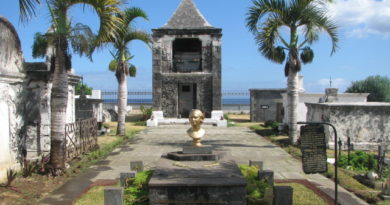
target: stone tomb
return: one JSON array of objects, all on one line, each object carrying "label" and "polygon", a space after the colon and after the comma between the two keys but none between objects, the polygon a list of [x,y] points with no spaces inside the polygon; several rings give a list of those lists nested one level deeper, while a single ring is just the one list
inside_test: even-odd
[{"label": "stone tomb", "polygon": [[174,204],[224,204],[245,205],[246,201],[245,197],[246,193],[246,182],[236,164],[233,160],[210,161],[194,162],[196,161],[177,162],[166,159],[161,159],[159,162],[149,183],[149,199],[151,205]]},{"label": "stone tomb", "polygon": [[221,45],[222,29],[211,26],[200,12],[192,0],[183,0],[167,24],[157,29],[153,29],[153,109],[164,112],[165,117],[170,118],[187,118],[189,113],[193,109],[199,109],[205,112],[207,119],[211,116],[212,110],[222,110],[221,95]]}]

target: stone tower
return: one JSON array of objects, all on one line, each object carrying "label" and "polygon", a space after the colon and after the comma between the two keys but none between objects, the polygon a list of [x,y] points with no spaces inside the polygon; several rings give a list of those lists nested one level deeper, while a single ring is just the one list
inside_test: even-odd
[{"label": "stone tower", "polygon": [[197,8],[192,0],[183,0],[171,18],[165,25],[157,29],[153,29],[153,106],[154,110],[162,110],[165,117],[181,117],[186,118],[191,110],[196,108],[205,112],[206,117],[210,117],[211,111],[216,110],[221,110],[222,106],[221,101],[221,45],[222,29],[211,26]]}]

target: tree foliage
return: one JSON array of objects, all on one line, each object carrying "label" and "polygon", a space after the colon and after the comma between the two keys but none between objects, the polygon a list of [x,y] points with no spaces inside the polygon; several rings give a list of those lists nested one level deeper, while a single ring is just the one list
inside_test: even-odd
[{"label": "tree foliage", "polygon": [[78,82],[75,87],[75,93],[76,95],[80,95],[81,93],[81,91],[83,88],[85,95],[91,95],[92,93],[92,87],[90,87],[87,85],[83,83],[79,82]]},{"label": "tree foliage", "polygon": [[347,88],[346,92],[349,93],[370,93],[370,94],[367,99],[367,101],[372,102],[390,102],[390,78],[385,76],[381,76],[377,75],[378,76],[370,76],[365,79],[366,80],[355,81]]}]

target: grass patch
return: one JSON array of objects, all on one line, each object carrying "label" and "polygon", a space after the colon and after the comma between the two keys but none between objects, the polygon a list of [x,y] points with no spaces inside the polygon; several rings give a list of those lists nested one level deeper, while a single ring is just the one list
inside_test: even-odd
[{"label": "grass patch", "polygon": [[128,187],[125,190],[125,204],[128,205],[147,205],[149,204],[149,200],[148,195],[149,194],[147,184],[148,186],[149,181],[153,174],[153,170],[147,170],[149,171],[145,171],[137,173],[135,178],[134,179],[130,179],[128,183]]},{"label": "grass patch", "polygon": [[271,187],[265,181],[261,181],[257,180],[258,172],[258,168],[254,166],[242,165],[239,166],[239,167],[243,175],[247,182],[246,189],[247,193],[246,197],[248,204],[264,204],[263,200],[266,189]]},{"label": "grass patch", "polygon": [[[338,169],[338,176],[339,184],[346,189],[354,193],[361,198],[370,203],[375,203],[379,201],[378,192],[362,184],[352,177],[362,172],[358,172],[349,170],[347,170],[340,167]],[[287,152],[295,158],[301,160],[302,155],[300,148],[297,147],[290,144],[288,136],[280,136],[273,130],[269,127],[265,127],[261,123],[250,127],[250,129],[254,130],[258,134],[262,136],[270,141],[275,144],[283,148]],[[323,174],[323,175],[334,180],[334,166],[328,163],[328,172]],[[327,156],[333,158],[334,156],[334,150],[327,150]],[[347,151],[342,151],[342,154],[347,154]]]},{"label": "grass patch", "polygon": [[[128,179],[126,187],[124,191],[124,204],[129,205],[149,205],[148,193],[149,195],[147,186],[149,181],[153,174],[153,170],[148,170],[141,172],[137,173],[135,178]],[[75,205],[104,205],[104,192],[105,186],[96,186],[91,189],[85,194],[76,201]]]},{"label": "grass patch", "polygon": [[92,205],[90,204],[97,205],[104,205],[104,186],[97,186],[90,189],[90,190],[79,199],[77,201],[75,204],[76,205]]},{"label": "grass patch", "polygon": [[289,186],[293,188],[293,204],[296,205],[327,205],[327,204],[321,197],[316,194],[310,189],[303,185],[298,183],[277,183],[276,186]]}]

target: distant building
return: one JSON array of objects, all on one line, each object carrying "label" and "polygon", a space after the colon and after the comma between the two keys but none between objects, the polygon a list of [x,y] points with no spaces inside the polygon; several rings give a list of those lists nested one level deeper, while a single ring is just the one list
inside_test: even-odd
[{"label": "distant building", "polygon": [[[276,121],[281,123],[288,124],[288,110],[287,89],[250,89],[250,96],[251,101],[250,106],[250,117],[251,121],[259,122],[263,122],[269,120]],[[335,102],[342,102],[346,103],[353,102],[357,103],[362,102],[367,102],[368,93],[338,93],[338,89],[334,88],[329,88],[325,90],[325,94],[317,93],[305,93],[303,86],[303,78],[304,77],[300,76],[299,89],[299,100],[297,108],[298,110],[298,121],[306,121],[307,109],[305,103],[312,103]]]},{"label": "distant building", "polygon": [[162,27],[157,29],[153,29],[153,109],[163,111],[165,117],[188,117],[190,111],[195,108],[205,111],[206,117],[210,117],[212,110],[222,110],[221,99],[221,43],[222,29],[211,26],[200,12],[192,0],[183,0],[167,24]]}]

